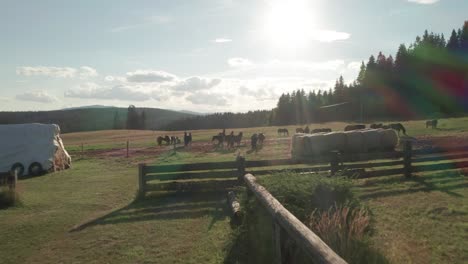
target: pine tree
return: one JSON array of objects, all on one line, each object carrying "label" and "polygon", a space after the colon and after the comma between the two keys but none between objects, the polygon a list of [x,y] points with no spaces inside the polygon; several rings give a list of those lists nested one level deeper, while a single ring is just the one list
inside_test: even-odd
[{"label": "pine tree", "polygon": [[459,41],[458,36],[455,30],[452,30],[452,32],[446,47],[447,47],[448,50],[453,51],[457,51],[459,48]]}]

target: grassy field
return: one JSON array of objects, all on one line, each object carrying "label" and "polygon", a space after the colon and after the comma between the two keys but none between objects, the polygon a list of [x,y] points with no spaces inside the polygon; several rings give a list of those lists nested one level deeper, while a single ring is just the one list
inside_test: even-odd
[{"label": "grassy field", "polygon": [[[230,160],[234,160],[238,153],[245,155],[248,160],[286,158],[290,155],[289,138],[276,136],[277,127],[260,128],[234,129],[235,133],[243,130],[245,139],[240,148],[233,150],[216,149],[211,142],[210,137],[221,130],[203,130],[193,131],[194,144],[188,149],[179,148],[174,152],[170,146],[156,146],[155,139],[157,135],[175,135],[182,136],[184,132],[138,131],[123,130],[65,134],[61,137],[74,159],[73,169],[22,180],[18,184],[22,205],[0,211],[0,258],[3,263],[222,263],[226,257],[225,245],[229,243],[231,231],[229,215],[225,207],[225,193],[154,196],[135,202],[137,163],[162,164]],[[376,229],[373,237],[375,244],[392,263],[466,263],[468,259],[468,206],[467,177],[456,171],[419,174],[411,180],[402,180],[400,176],[355,181],[355,187],[361,198],[373,211]],[[423,121],[404,122],[410,136],[416,137],[423,144],[468,144],[468,118],[440,119],[440,129],[426,129]],[[257,152],[250,152],[247,139],[255,132],[265,132],[268,138],[263,148]],[[343,128],[346,124],[336,122],[310,127],[330,127],[335,130]],[[125,143],[130,140],[130,157],[126,159]],[[81,154],[80,145],[84,144],[85,151]],[[296,127],[289,126],[290,134]]]}]

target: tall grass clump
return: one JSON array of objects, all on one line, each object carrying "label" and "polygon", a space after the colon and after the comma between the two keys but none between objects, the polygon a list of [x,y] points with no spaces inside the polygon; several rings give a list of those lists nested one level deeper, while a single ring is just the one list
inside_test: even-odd
[{"label": "tall grass clump", "polygon": [[[327,177],[323,175],[310,175],[284,172],[258,178],[258,183],[264,186],[281,204],[314,232],[338,254],[350,263],[386,263],[385,258],[376,251],[372,249],[370,241],[371,229],[371,213],[361,205],[353,193],[351,180],[344,177]],[[228,249],[229,253],[225,263],[274,263],[273,241],[272,237],[273,223],[270,216],[263,206],[256,201],[255,197],[248,198],[244,193],[242,200],[242,210],[244,210],[243,224],[235,230],[233,239]],[[284,235],[283,248],[283,262],[288,263],[311,263],[309,257],[290,239]]]}]

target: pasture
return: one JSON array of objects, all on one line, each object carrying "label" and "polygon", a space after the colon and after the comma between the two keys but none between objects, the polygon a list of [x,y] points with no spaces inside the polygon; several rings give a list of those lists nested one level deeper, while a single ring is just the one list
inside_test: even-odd
[{"label": "pasture", "polygon": [[[233,161],[239,153],[249,160],[290,158],[290,137],[277,135],[278,126],[241,129],[227,129],[226,133],[243,131],[244,135],[241,147],[232,149],[216,148],[211,141],[212,136],[218,134],[221,130],[192,130],[193,144],[186,148],[180,145],[174,151],[173,146],[157,146],[156,137],[165,135],[183,137],[183,131],[138,131],[118,130],[63,134],[62,138],[74,161],[73,168],[66,171],[20,180],[18,186],[22,205],[0,211],[0,258],[5,263],[222,263],[230,253],[225,248],[230,242],[232,231],[224,192],[150,196],[143,200],[135,200],[137,185],[137,164],[143,162],[149,164],[167,164],[224,161]],[[372,211],[375,217],[375,233],[372,237],[374,245],[393,263],[438,263],[443,262],[462,263],[468,261],[468,188],[467,172],[453,171],[419,173],[411,179],[405,179],[401,176],[392,176],[354,181],[354,189],[361,199]],[[439,119],[439,129],[426,129],[424,120],[404,122],[408,135],[417,139],[416,147],[428,145],[449,146],[468,145],[468,118]],[[262,132],[267,136],[264,146],[256,152],[250,150],[250,135]],[[335,122],[315,125],[310,125],[310,129],[321,128],[342,130],[348,123]],[[298,126],[286,126],[291,136]],[[129,158],[126,149],[126,141],[130,141]]]}]

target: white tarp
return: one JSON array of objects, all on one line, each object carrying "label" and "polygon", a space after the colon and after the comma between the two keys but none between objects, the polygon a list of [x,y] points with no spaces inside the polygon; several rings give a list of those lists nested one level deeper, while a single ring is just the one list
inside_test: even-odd
[{"label": "white tarp", "polygon": [[43,169],[47,171],[54,167],[54,163],[58,150],[69,164],[71,161],[70,157],[64,148],[59,135],[61,130],[57,125],[49,124],[16,124],[14,125],[0,125],[0,172],[6,172],[10,170],[14,164],[19,163],[23,165],[26,175],[30,165],[35,162],[41,163]]}]

